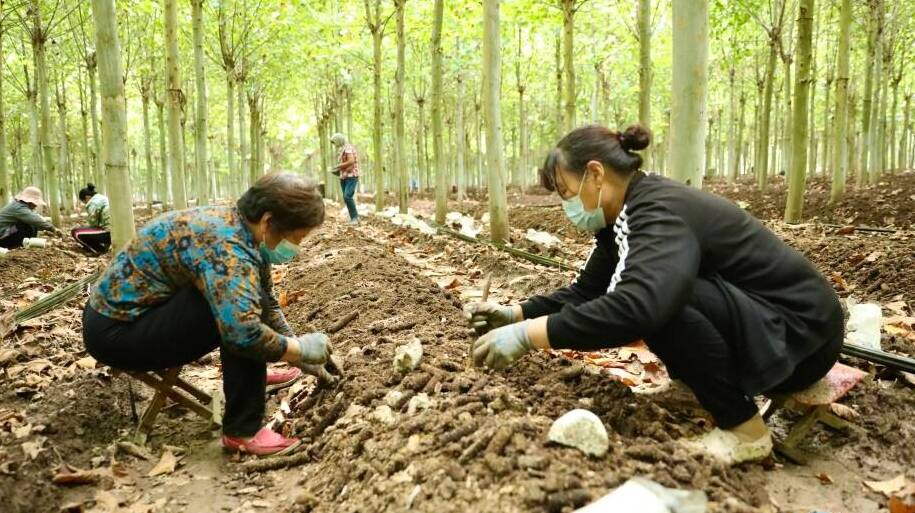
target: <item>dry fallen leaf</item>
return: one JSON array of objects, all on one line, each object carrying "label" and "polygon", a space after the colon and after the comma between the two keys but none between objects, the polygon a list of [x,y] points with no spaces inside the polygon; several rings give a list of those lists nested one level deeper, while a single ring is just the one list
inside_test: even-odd
[{"label": "dry fallen leaf", "polygon": [[833,484],[833,480],[832,479],[828,474],[822,472],[815,475],[815,476],[821,483],[825,485],[829,484]]},{"label": "dry fallen leaf", "polygon": [[151,469],[147,475],[149,477],[173,473],[177,464],[177,459],[171,451],[166,450],[162,455],[158,463]]},{"label": "dry fallen leaf", "polygon": [[21,446],[24,454],[32,460],[36,459],[39,454],[43,449],[42,446],[44,441],[44,437],[40,437],[34,441],[28,442],[24,442]]},{"label": "dry fallen leaf", "polygon": [[86,470],[64,466],[52,477],[52,482],[57,485],[70,486],[89,484],[97,482],[100,476],[98,472],[94,470]]},{"label": "dry fallen leaf", "polygon": [[907,480],[904,474],[900,474],[894,478],[883,481],[864,481],[864,483],[867,487],[876,492],[885,494],[888,497],[901,490],[907,485]]},{"label": "dry fallen leaf", "polygon": [[98,490],[95,495],[96,505],[94,509],[101,509],[101,511],[110,512],[115,512],[119,510],[121,500],[110,492],[103,490]]}]

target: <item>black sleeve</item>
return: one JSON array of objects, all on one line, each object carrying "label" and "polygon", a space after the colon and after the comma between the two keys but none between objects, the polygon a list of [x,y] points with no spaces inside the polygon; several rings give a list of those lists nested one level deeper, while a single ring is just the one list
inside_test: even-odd
[{"label": "black sleeve", "polygon": [[616,264],[616,247],[612,242],[607,243],[596,241],[586,261],[575,280],[569,286],[561,288],[549,294],[534,296],[521,304],[522,311],[525,319],[530,319],[558,312],[566,305],[578,305],[604,294],[609,284],[613,269]]},{"label": "black sleeve", "polygon": [[698,242],[691,228],[679,217],[660,204],[644,203],[628,215],[625,206],[617,223],[617,239],[620,249],[619,259],[605,294],[582,304],[569,304],[548,318],[547,327],[551,347],[589,350],[625,345],[656,331],[667,323],[671,317],[681,310],[690,296],[700,263],[700,250]]}]

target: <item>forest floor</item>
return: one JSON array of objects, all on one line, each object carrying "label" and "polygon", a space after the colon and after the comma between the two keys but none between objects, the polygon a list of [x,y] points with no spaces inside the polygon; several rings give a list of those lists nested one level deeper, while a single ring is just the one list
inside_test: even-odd
[{"label": "forest floor", "polygon": [[[277,270],[277,290],[295,331],[326,330],[355,311],[358,315],[332,336],[346,376],[335,388],[321,389],[310,378],[270,397],[267,410],[275,428],[304,437],[306,458],[294,467],[257,471],[248,460],[225,456],[207,422],[172,404],[160,416],[145,452],[125,446],[133,431],[126,381],[85,355],[80,338],[80,316],[85,293],[47,314],[20,325],[0,343],[0,504],[9,512],[56,511],[316,511],[566,511],[601,496],[634,475],[646,476],[668,487],[706,490],[712,512],[885,512],[888,497],[864,485],[864,481],[912,480],[915,446],[913,378],[855,360],[847,360],[872,374],[841,401],[856,426],[845,434],[819,428],[804,447],[815,455],[806,467],[780,460],[730,469],[681,449],[679,441],[709,428],[708,416],[687,404],[634,394],[633,389],[656,386],[667,379],[662,365],[640,345],[594,354],[534,354],[499,374],[470,367],[467,353],[474,336],[462,320],[461,305],[478,298],[484,276],[493,274],[492,299],[510,302],[566,284],[574,273],[536,265],[485,246],[396,226],[381,216],[367,216],[359,228],[346,227],[335,209],[325,228],[311,238],[296,262]],[[810,259],[832,280],[840,296],[881,303],[885,313],[883,349],[915,356],[915,235],[911,210],[915,181],[911,174],[891,178],[882,191],[897,191],[898,202],[868,205],[873,192],[852,192],[836,217],[827,217],[812,198],[808,212],[824,223],[894,227],[894,232],[866,232],[811,222],[791,228],[779,221],[781,207],[764,207],[783,195],[777,182],[768,196],[757,195],[750,184],[710,184],[710,188],[739,202]],[[87,275],[102,263],[62,239],[49,248],[16,250],[0,261],[0,304],[4,312],[23,307],[58,287]],[[591,241],[572,229],[552,195],[512,195],[513,244],[563,260],[574,270],[587,252]],[[608,454],[598,459],[546,441],[551,421],[574,407],[596,412],[608,429],[611,443]],[[425,346],[422,366],[403,377],[392,368],[394,348],[415,338]],[[221,388],[217,354],[184,368],[187,379],[212,392]],[[551,232],[560,241],[549,250],[525,239],[528,229]],[[461,210],[479,220],[486,207],[468,200]],[[777,415],[771,424],[780,437],[794,418]],[[418,216],[429,215],[431,202],[419,199],[412,204]],[[149,390],[134,382],[133,391],[148,399]]]}]

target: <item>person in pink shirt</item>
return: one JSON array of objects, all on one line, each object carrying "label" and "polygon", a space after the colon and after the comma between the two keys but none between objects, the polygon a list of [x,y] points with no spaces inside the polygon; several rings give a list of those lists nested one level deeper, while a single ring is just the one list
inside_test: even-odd
[{"label": "person in pink shirt", "polygon": [[340,133],[336,133],[331,137],[331,141],[337,149],[338,153],[338,163],[334,168],[333,172],[339,176],[345,205],[346,205],[350,218],[350,224],[354,225],[358,224],[358,213],[354,197],[358,184],[360,170],[359,165],[358,153],[354,145],[348,142],[345,136]]}]

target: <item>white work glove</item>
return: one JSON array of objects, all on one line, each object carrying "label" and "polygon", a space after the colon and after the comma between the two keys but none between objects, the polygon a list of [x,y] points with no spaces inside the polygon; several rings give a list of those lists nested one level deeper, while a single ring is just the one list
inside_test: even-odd
[{"label": "white work glove", "polygon": [[290,362],[294,365],[305,370],[305,365],[315,365],[322,366],[329,360],[331,352],[331,345],[328,337],[326,334],[318,332],[301,335],[295,338],[298,343],[299,357],[298,361]]},{"label": "white work glove", "polygon": [[465,317],[476,331],[481,334],[493,329],[508,325],[515,322],[514,310],[512,306],[504,306],[494,303],[487,302],[483,303],[474,303],[466,306],[464,310]]},{"label": "white work glove", "polygon": [[528,320],[495,329],[479,338],[473,345],[472,352],[473,361],[475,366],[480,366],[484,365],[495,370],[501,370],[532,350],[532,345],[528,333]]}]

